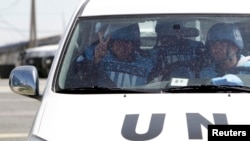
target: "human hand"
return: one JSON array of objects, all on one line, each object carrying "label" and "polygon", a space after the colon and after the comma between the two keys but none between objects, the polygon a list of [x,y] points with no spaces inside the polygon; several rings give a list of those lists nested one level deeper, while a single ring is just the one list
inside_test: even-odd
[{"label": "human hand", "polygon": [[105,42],[103,39],[103,36],[101,32],[98,32],[99,40],[100,41],[98,45],[96,46],[95,50],[94,61],[95,63],[99,63],[102,58],[106,55],[108,48],[107,50],[109,40],[110,38],[110,37],[109,35]]}]

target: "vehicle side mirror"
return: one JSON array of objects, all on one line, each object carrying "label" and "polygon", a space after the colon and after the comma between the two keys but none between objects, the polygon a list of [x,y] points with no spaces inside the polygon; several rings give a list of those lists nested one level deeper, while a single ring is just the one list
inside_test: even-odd
[{"label": "vehicle side mirror", "polygon": [[40,100],[41,96],[41,94],[39,94],[39,78],[37,70],[34,66],[28,65],[24,65],[26,66],[18,66],[13,69],[10,74],[9,79],[9,85],[11,90],[15,93],[22,95],[27,96],[38,99]]}]

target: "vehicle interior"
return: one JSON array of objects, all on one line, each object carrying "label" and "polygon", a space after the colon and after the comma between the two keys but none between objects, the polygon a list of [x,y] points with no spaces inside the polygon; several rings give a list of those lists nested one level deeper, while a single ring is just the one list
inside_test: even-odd
[{"label": "vehicle interior", "polygon": [[[221,22],[234,23],[239,27],[244,43],[244,49],[241,51],[243,55],[248,56],[250,52],[250,39],[248,38],[250,33],[250,15],[192,15],[139,15],[109,16],[92,18],[84,17],[80,17],[77,20],[76,25],[68,39],[67,47],[63,47],[64,56],[60,60],[58,72],[56,76],[58,81],[58,85],[56,89],[60,90],[68,88],[77,88],[90,87],[92,88],[96,86],[112,88],[122,88],[112,84],[112,81],[105,74],[103,77],[103,81],[108,82],[104,85],[100,85],[93,82],[94,77],[82,78],[81,74],[91,66],[86,66],[82,67],[81,73],[77,73],[74,69],[74,62],[89,46],[97,45],[100,40],[100,33],[105,41],[106,39],[105,34],[110,24],[127,25],[138,23],[140,31],[140,50],[144,57],[154,58],[155,64],[154,68],[159,70],[152,73],[150,81],[144,85],[129,87],[124,87],[127,89],[148,89],[161,90],[173,86],[192,86],[211,85],[211,78],[200,78],[196,73],[203,67],[209,64],[211,60],[209,58],[205,45],[207,33],[210,27],[215,24]],[[242,74],[237,75],[245,81],[244,86],[250,86],[250,80],[242,78]],[[190,79],[188,72],[190,68],[194,72],[194,76]],[[244,68],[245,74],[246,76],[249,71],[248,69]],[[112,30],[118,30],[124,28],[122,26]],[[177,74],[175,70],[181,70]],[[179,83],[173,83],[174,81]]]}]

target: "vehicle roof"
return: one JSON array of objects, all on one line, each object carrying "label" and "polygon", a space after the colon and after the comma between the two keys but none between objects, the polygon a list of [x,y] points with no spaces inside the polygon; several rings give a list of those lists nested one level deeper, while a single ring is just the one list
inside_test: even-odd
[{"label": "vehicle roof", "polygon": [[25,51],[27,52],[39,52],[52,51],[56,51],[58,48],[58,44],[54,44],[50,45],[46,45],[30,48]]},{"label": "vehicle roof", "polygon": [[142,0],[106,0],[108,1],[102,0],[84,0],[81,2],[88,2],[82,14],[80,15],[85,16],[110,15],[135,14],[151,14],[168,13],[172,14],[189,13],[234,13],[238,14],[241,13],[250,13],[250,9],[247,3],[246,2],[248,1],[232,1],[220,0],[214,1],[186,0],[173,0],[169,1],[163,0],[147,0],[149,1]]}]

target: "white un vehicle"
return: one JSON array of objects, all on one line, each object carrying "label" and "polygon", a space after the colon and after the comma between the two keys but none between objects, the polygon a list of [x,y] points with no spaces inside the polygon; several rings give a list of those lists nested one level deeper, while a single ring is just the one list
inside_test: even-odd
[{"label": "white un vehicle", "polygon": [[10,88],[16,93],[41,100],[41,105],[34,121],[29,137],[29,141],[147,141],[180,141],[199,140],[204,141],[208,140],[209,125],[241,125],[250,124],[250,115],[247,109],[250,99],[250,64],[249,60],[250,50],[250,9],[247,3],[230,1],[215,1],[217,2],[191,0],[187,1],[181,0],[168,1],[164,0],[143,1],[129,0],[86,0],[81,3],[73,16],[68,28],[60,42],[58,51],[53,61],[43,93],[39,93],[39,82],[37,70],[32,66],[19,66],[12,70],[9,80]]}]

